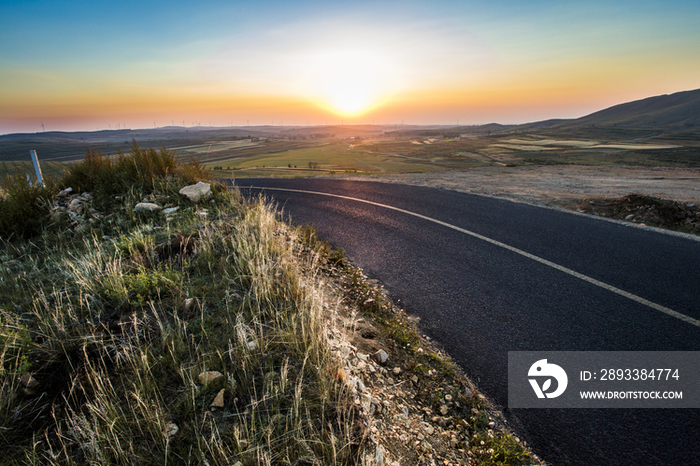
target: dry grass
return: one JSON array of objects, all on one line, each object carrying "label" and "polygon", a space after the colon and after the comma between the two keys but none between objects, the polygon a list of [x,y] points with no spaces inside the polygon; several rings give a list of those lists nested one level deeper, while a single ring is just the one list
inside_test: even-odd
[{"label": "dry grass", "polygon": [[[100,221],[69,241],[60,240],[72,232],[48,230],[34,241],[4,242],[0,255],[0,292],[9,299],[0,306],[0,436],[5,464],[353,464],[357,456],[361,431],[357,431],[356,412],[346,386],[336,380],[337,362],[331,355],[321,316],[323,295],[316,283],[319,252],[309,248],[297,230],[278,222],[272,209],[262,202],[246,205],[237,194],[215,188],[213,198],[199,205],[184,205],[182,200],[171,199],[184,207],[174,216],[159,214],[134,215],[132,207],[146,193],[141,189],[132,189],[113,200],[109,215],[111,236],[102,237]],[[204,385],[197,376],[204,371],[219,371],[224,377]],[[164,201],[174,190],[160,191],[157,181],[148,195]],[[210,406],[223,389],[223,408]]]}]

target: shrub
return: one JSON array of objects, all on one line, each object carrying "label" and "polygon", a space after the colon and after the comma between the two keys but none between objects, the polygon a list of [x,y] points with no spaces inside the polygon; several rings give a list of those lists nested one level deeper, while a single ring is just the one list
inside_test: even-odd
[{"label": "shrub", "polygon": [[45,219],[49,212],[49,205],[48,201],[56,191],[50,178],[45,181],[47,188],[43,189],[37,185],[31,185],[26,178],[20,175],[16,175],[6,179],[3,188],[3,193],[0,197],[0,237],[7,239],[17,236],[23,238],[30,238],[40,233]]},{"label": "shrub", "polygon": [[71,187],[75,190],[92,192],[103,202],[110,196],[126,192],[133,188],[144,194],[149,194],[162,185],[162,180],[171,180],[180,185],[185,184],[190,184],[209,178],[208,172],[200,163],[193,159],[184,164],[178,164],[175,153],[164,148],[158,151],[152,148],[143,149],[134,141],[128,154],[120,153],[116,156],[105,156],[98,152],[89,150],[84,160],[73,165],[67,172],[62,184]]}]

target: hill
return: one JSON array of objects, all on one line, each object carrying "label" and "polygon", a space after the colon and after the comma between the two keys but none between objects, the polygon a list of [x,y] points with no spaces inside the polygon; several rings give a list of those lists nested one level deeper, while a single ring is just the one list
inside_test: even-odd
[{"label": "hill", "polygon": [[644,128],[651,128],[671,130],[692,130],[700,128],[700,90],[694,90],[665,95],[657,96],[614,106],[577,119],[568,121],[559,126],[565,127],[598,125],[607,126],[618,126]]}]

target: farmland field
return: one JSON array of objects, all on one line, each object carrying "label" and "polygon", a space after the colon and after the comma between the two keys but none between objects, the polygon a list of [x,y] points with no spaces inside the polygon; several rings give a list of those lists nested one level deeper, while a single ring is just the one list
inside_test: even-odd
[{"label": "farmland field", "polygon": [[133,141],[144,147],[163,148],[175,151],[177,157],[187,160],[195,159],[212,170],[215,177],[257,177],[262,176],[291,177],[342,174],[380,174],[427,173],[486,166],[591,165],[700,167],[700,141],[695,139],[651,136],[645,132],[624,132],[616,135],[606,130],[593,134],[589,127],[578,134],[569,129],[563,132],[547,130],[527,132],[512,131],[490,134],[442,129],[388,131],[385,127],[372,126],[358,127],[345,126],[324,128],[304,127],[293,128],[275,127],[200,130],[180,128],[158,130],[108,131],[89,133],[44,133],[0,136],[0,177],[15,173],[33,173],[29,156],[29,149],[37,150],[45,176],[57,175],[73,161],[82,159],[89,149],[109,155],[128,150]]}]

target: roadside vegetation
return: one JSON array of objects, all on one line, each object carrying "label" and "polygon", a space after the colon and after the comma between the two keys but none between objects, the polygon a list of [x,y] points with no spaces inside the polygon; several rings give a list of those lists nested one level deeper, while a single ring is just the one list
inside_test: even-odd
[{"label": "roadside vegetation", "polygon": [[[277,221],[274,212],[262,202],[248,205],[235,193],[213,184],[211,197],[195,203],[177,193],[181,187],[207,175],[197,164],[178,165],[169,151],[144,150],[134,146],[129,154],[112,159],[92,153],[43,193],[27,186],[18,191],[19,179],[11,181],[2,201],[4,209],[36,208],[41,222],[29,229],[3,224],[0,264],[0,292],[3,296],[0,314],[0,436],[4,464],[259,464],[352,464],[358,447],[354,432],[354,411],[345,387],[334,378],[335,363],[325,345],[313,275],[317,254],[310,250],[302,256],[295,232]],[[72,187],[89,190],[92,196],[77,195],[84,208],[52,216],[51,197],[60,188]],[[173,213],[133,211],[141,201],[179,209]]]},{"label": "roadside vegetation", "polygon": [[[453,449],[466,460],[460,464],[532,464],[533,456],[499,424],[494,412],[445,355],[428,348],[413,325],[346,260],[343,254],[319,240],[311,228],[296,228],[281,222],[273,209],[262,200],[246,201],[236,192],[210,182],[210,193],[194,201],[179,192],[184,186],[207,180],[209,173],[197,162],[182,163],[168,150],[143,149],[134,143],[129,153],[109,158],[93,151],[59,178],[49,178],[43,189],[20,178],[6,179],[0,199],[0,446],[3,464],[216,464],[227,465],[302,464],[331,465],[376,464],[375,451],[380,440],[369,435],[371,422],[330,343],[328,326],[329,302],[351,307],[376,323],[389,342],[406,353],[391,352],[405,366],[406,381],[416,387],[415,402],[439,411],[449,390],[451,415],[439,418],[442,426],[455,432]],[[334,281],[341,285],[334,302],[321,282]]]}]

